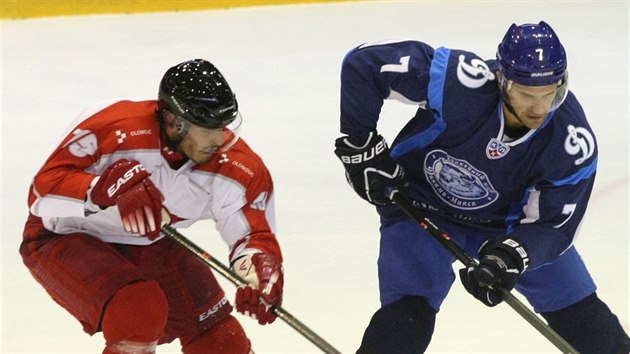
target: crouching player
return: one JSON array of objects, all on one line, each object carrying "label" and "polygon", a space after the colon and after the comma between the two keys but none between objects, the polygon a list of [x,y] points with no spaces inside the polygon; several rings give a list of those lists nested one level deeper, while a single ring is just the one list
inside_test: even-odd
[{"label": "crouching player", "polygon": [[242,120],[235,96],[221,73],[208,61],[197,59],[180,63],[167,71],[160,82],[158,100],[111,102],[89,110],[77,119],[33,180],[28,199],[30,210],[20,250],[25,265],[53,299],[78,320],[89,335],[102,332],[106,342],[103,353],[155,353],[157,345],[179,338],[184,354],[252,353],[251,344],[239,322],[231,314],[232,308],[208,266],[175,241],[160,233],[161,226],[186,227],[200,220],[214,220],[221,236],[228,246],[230,263],[251,285],[237,289],[236,310],[257,319],[260,324],[272,323],[276,318],[272,306],[281,303],[283,286],[282,254],[275,237],[273,182],[261,158],[238,135]]}]

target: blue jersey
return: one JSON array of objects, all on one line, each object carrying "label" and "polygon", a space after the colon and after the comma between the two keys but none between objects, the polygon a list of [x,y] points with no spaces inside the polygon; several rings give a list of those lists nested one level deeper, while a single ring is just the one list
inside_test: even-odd
[{"label": "blue jersey", "polygon": [[[405,169],[410,185],[406,193],[419,208],[493,237],[509,236],[520,239],[529,249],[531,269],[553,261],[572,245],[586,210],[594,181],[597,162],[597,149],[594,135],[575,96],[570,92],[562,105],[548,115],[542,127],[530,130],[514,141],[506,137],[501,95],[496,76],[497,65],[495,60],[484,60],[470,52],[441,47],[436,50],[423,42],[407,40],[365,44],[349,52],[344,59],[341,77],[341,132],[348,135],[358,135],[376,129],[384,99],[395,99],[420,106],[416,114],[401,131],[391,145],[391,156]],[[401,215],[396,206],[378,208],[384,222]]]}]

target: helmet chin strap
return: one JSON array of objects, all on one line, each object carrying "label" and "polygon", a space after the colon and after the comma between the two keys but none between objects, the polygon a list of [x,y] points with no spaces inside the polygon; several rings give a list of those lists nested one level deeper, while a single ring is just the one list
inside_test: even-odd
[{"label": "helmet chin strap", "polygon": [[[513,81],[505,79],[505,76],[501,76],[500,79],[501,95],[501,99],[504,105],[508,112],[512,115],[520,122],[523,122],[519,117],[510,101],[508,93],[513,83]],[[513,128],[508,127],[506,123],[506,130],[510,132],[513,135],[517,135],[521,133],[524,134],[524,132],[530,130],[524,126],[523,127]]]},{"label": "helmet chin strap", "polygon": [[173,151],[181,151],[179,148],[180,145],[182,141],[182,137],[178,135],[176,139],[170,138],[167,134],[166,137],[166,141],[169,149]]},{"label": "helmet chin strap", "polygon": [[511,80],[507,80],[504,76],[501,76],[500,79],[501,97],[503,103],[509,113],[510,113],[520,121],[516,112],[509,99],[508,92],[510,89],[512,85],[512,81]]},{"label": "helmet chin strap", "polygon": [[[186,131],[183,135],[176,125],[177,123],[174,121],[168,122],[166,116],[165,110],[167,109],[161,108],[157,111],[158,121],[161,129],[161,133],[164,137],[167,145],[170,150],[175,151],[180,151],[179,147],[186,133]],[[174,137],[166,132],[169,129],[175,129],[177,133]]]},{"label": "helmet chin strap", "polygon": [[[517,139],[527,133],[530,129],[525,126],[514,128],[510,128],[507,124],[507,119],[505,116],[503,120],[506,120],[505,129],[504,133],[508,135],[511,139]],[[509,100],[506,96],[506,94],[502,94],[502,101],[504,106],[510,114],[512,114],[519,122],[521,121],[514,109]]]},{"label": "helmet chin strap", "polygon": [[505,97],[505,95],[502,95],[502,101],[504,105],[508,111],[510,113],[516,117],[518,120],[518,116],[510,102],[508,98]]}]

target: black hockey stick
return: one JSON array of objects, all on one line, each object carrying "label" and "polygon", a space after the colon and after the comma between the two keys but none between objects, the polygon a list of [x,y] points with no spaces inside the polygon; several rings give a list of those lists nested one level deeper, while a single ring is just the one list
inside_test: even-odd
[{"label": "black hockey stick", "polygon": [[[446,232],[442,230],[426,217],[416,208],[411,203],[411,202],[398,191],[394,191],[391,196],[391,200],[400,207],[403,211],[420,225],[420,227],[426,230],[442,245],[447,249],[461,262],[467,267],[476,265],[478,262],[464,251]],[[497,285],[493,285],[493,289],[498,292],[503,300],[562,352],[566,354],[579,354],[576,350],[543,321],[533,312],[507,290]]]},{"label": "black hockey stick", "polygon": [[[213,257],[169,225],[164,225],[161,229],[162,232],[179,243],[190,251],[213,269],[218,272],[231,282],[238,287],[240,286],[247,285],[246,281],[229,268]],[[284,309],[278,305],[273,306],[274,313],[281,319],[298,332],[327,354],[342,354]]]}]

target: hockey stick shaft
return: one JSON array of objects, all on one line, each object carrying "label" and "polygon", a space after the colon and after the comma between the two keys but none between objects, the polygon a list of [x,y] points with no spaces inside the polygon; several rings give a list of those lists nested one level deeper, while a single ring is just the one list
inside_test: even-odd
[{"label": "hockey stick shaft", "polygon": [[[246,281],[232,270],[206,252],[200,247],[188,239],[172,227],[168,225],[163,225],[161,231],[165,234],[189,250],[201,260],[223,276],[237,287],[247,285]],[[273,308],[274,313],[281,319],[320,349],[327,354],[342,354],[283,308],[277,304]]]},{"label": "hockey stick shaft", "polygon": [[[416,208],[411,203],[411,202],[398,191],[394,191],[390,199],[402,209],[405,213],[419,224],[419,226],[427,231],[442,245],[448,250],[461,262],[467,267],[476,265],[477,261],[465,252],[446,232],[442,230],[426,217]],[[492,288],[499,293],[502,299],[554,345],[565,354],[579,354],[576,350],[543,321],[526,306],[507,290],[496,285]]]}]

